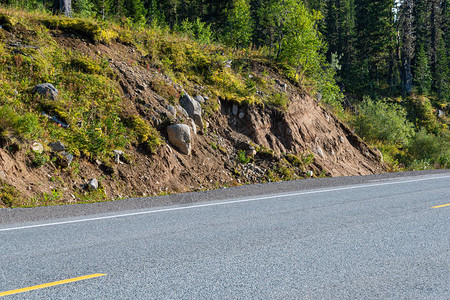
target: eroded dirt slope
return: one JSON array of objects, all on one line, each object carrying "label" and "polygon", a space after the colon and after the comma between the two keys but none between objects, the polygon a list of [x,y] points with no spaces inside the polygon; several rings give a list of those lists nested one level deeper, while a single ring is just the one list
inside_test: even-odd
[{"label": "eroded dirt slope", "polygon": [[[370,148],[333,115],[318,105],[317,101],[269,69],[275,89],[279,89],[287,95],[289,102],[287,109],[283,110],[260,106],[240,105],[212,96],[205,87],[194,85],[180,86],[156,69],[146,67],[146,57],[132,47],[116,43],[108,46],[100,44],[96,45],[83,40],[56,34],[55,38],[60,45],[96,59],[106,59],[117,77],[123,100],[123,108],[127,114],[139,114],[159,129],[166,142],[152,156],[135,144],[125,149],[126,160],[119,163],[106,164],[97,160],[92,161],[79,157],[77,172],[70,172],[51,163],[39,168],[32,168],[26,162],[25,148],[14,153],[0,148],[0,179],[16,188],[27,198],[44,193],[51,195],[52,191],[58,190],[64,203],[80,202],[78,195],[85,193],[83,185],[93,178],[98,178],[103,191],[108,199],[218,188],[232,185],[281,179],[294,179],[311,176],[338,176],[361,175],[385,172],[380,152]],[[181,95],[187,90],[193,96],[197,94],[208,98],[206,105],[214,104],[218,109],[213,113],[203,114],[204,127],[194,130],[191,120],[178,112],[176,116],[168,109],[169,101],[154,88],[156,82],[162,82]],[[183,154],[167,141],[166,127],[168,122],[172,124],[183,123],[190,125],[192,132],[192,153],[188,155]],[[298,165],[289,161],[288,154],[305,156],[313,154],[314,158],[310,164]],[[238,151],[244,151],[251,162],[243,163],[238,161]]]}]

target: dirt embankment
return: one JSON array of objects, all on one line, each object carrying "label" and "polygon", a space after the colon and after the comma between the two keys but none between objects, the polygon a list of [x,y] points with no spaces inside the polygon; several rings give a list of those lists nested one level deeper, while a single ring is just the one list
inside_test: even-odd
[{"label": "dirt embankment", "polygon": [[[92,178],[98,178],[103,191],[108,199],[210,189],[233,185],[282,179],[293,179],[311,176],[339,176],[362,175],[385,172],[380,152],[370,148],[346,126],[309,96],[283,78],[271,73],[275,85],[279,85],[285,91],[290,103],[285,111],[259,106],[238,105],[210,95],[205,87],[193,85],[183,87],[173,82],[158,70],[146,67],[146,57],[132,47],[116,43],[109,46],[92,44],[61,35],[54,37],[60,45],[96,59],[106,58],[115,74],[122,93],[124,113],[141,115],[159,129],[167,142],[151,156],[138,146],[132,144],[124,151],[126,158],[119,163],[111,162],[107,164],[97,160],[91,161],[84,158],[77,158],[78,166],[75,172],[70,172],[51,163],[38,168],[30,167],[27,163],[26,148],[15,152],[0,149],[0,180],[15,187],[26,197],[32,198],[36,195],[44,193],[51,196],[57,190],[62,202],[73,203],[80,201],[79,195],[86,193],[82,187]],[[162,82],[181,95],[187,89],[194,97],[194,93],[210,97],[207,101],[215,103],[218,108],[214,113],[203,114],[204,127],[194,130],[191,121],[180,113],[175,116],[168,108],[169,103],[155,86],[155,82]],[[166,123],[185,123],[191,126],[192,134],[191,138],[192,150],[190,155],[183,154],[167,141]],[[305,159],[301,164],[292,160],[293,154]]]}]

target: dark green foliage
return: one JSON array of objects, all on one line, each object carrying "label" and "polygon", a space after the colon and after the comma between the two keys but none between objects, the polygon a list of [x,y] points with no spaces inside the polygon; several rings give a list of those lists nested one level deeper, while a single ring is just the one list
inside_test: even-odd
[{"label": "dark green foliage", "polygon": [[399,104],[390,103],[385,100],[374,101],[368,98],[366,98],[359,107],[360,112],[356,117],[353,123],[356,133],[360,135],[369,141],[381,141],[396,144],[406,144],[413,133],[413,127],[411,123],[407,121],[405,111]]},{"label": "dark green foliage", "polygon": [[5,182],[2,180],[0,180],[0,207],[12,207],[15,205],[16,201],[20,201],[20,195],[18,191],[13,186],[9,185]]},{"label": "dark green foliage", "polygon": [[409,155],[408,159],[409,159],[411,163],[415,161],[426,161],[432,164],[437,164],[443,168],[450,166],[450,136],[448,133],[445,135],[436,135],[429,133],[428,134],[425,130],[421,130],[413,137],[407,147]]},{"label": "dark green foliage", "polygon": [[251,161],[251,157],[249,157],[246,155],[246,151],[244,150],[239,150],[238,153],[238,162],[242,164],[246,164],[250,162]]}]

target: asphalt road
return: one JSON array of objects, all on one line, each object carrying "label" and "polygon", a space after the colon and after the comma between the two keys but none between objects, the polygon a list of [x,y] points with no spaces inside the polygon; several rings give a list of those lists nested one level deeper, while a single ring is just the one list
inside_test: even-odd
[{"label": "asphalt road", "polygon": [[[228,189],[200,195],[191,194],[185,204],[153,207],[159,200],[150,200],[151,207],[120,211],[114,203],[91,206],[78,206],[83,213],[62,217],[63,208],[47,208],[28,210],[0,210],[0,293],[42,284],[99,273],[105,275],[5,296],[9,299],[450,299],[449,248],[450,206],[441,206],[450,203],[450,171],[434,173],[418,173],[387,177],[366,177],[359,182],[347,183],[348,179],[336,180],[327,185],[324,180],[307,183],[307,187],[287,191],[260,194],[267,186],[257,186],[254,195],[240,197],[235,194],[246,189]],[[200,202],[202,195],[214,195],[222,193],[220,197]],[[66,209],[76,211],[77,205]],[[96,213],[88,214],[89,207]],[[140,199],[129,203],[140,203]]]}]

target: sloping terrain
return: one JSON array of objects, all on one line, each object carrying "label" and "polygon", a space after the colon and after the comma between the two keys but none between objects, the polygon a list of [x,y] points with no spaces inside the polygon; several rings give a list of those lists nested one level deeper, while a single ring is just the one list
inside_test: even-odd
[{"label": "sloping terrain", "polygon": [[[79,120],[71,116],[78,104],[75,100],[72,108],[67,108],[67,118],[60,110],[54,109],[54,116],[64,120],[58,124],[47,120],[48,105],[30,106],[28,110],[38,114],[42,127],[59,126],[33,138],[5,134],[4,127],[0,153],[0,190],[3,194],[0,206],[43,205],[80,202],[210,189],[249,183],[323,176],[339,176],[362,175],[385,172],[380,152],[370,148],[345,125],[323,107],[298,84],[289,80],[270,64],[257,59],[245,61],[245,75],[255,83],[251,97],[259,101],[243,101],[225,92],[226,88],[216,89],[217,82],[203,81],[174,68],[171,72],[155,63],[155,59],[150,52],[120,38],[112,39],[108,44],[94,41],[79,33],[57,28],[31,30],[25,26],[16,25],[10,30],[0,29],[2,48],[16,59],[31,55],[26,52],[33,46],[35,56],[44,55],[44,45],[39,45],[36,35],[47,34],[60,55],[71,54],[93,64],[105,65],[105,76],[113,81],[113,91],[119,100],[114,106],[116,117],[122,120],[143,120],[148,128],[156,128],[159,136],[153,146],[146,146],[150,138],[131,138],[125,129],[117,138],[123,137],[126,141],[115,149],[114,143],[102,153],[89,152],[71,139],[72,132],[79,132],[88,121],[87,112],[108,110],[108,102],[102,104],[93,96],[87,100],[93,103]],[[188,124],[190,135],[186,141],[192,150],[186,155],[168,139],[167,127],[179,124]],[[210,70],[208,63],[222,62],[217,73],[213,67],[211,78],[221,73],[222,86],[229,87],[225,74],[235,74],[235,62],[218,53],[212,61],[205,60],[205,69]],[[59,92],[57,102],[64,107],[64,100],[77,98],[77,93],[83,93],[82,85],[73,91],[69,90],[70,82],[61,80],[55,85]],[[58,141],[69,144],[68,150],[75,158],[66,165],[57,160],[59,154],[47,144]],[[37,143],[42,144],[48,159],[37,165],[30,162],[30,148]],[[182,100],[184,96],[201,106],[201,118],[189,116],[188,109]],[[30,94],[31,82],[17,87],[19,95]],[[98,180],[100,187],[89,189],[88,184],[93,177]],[[37,83],[52,82],[51,75],[35,79]],[[98,134],[108,136],[108,130],[100,128]],[[0,71],[7,75],[8,68]],[[64,121],[71,126],[64,128]],[[204,74],[202,70],[192,74]],[[270,99],[275,105],[263,100]],[[1,105],[8,101],[0,99]],[[159,59],[165,55],[159,52]],[[3,81],[10,77],[3,75]],[[230,82],[237,77],[229,77]]]}]

